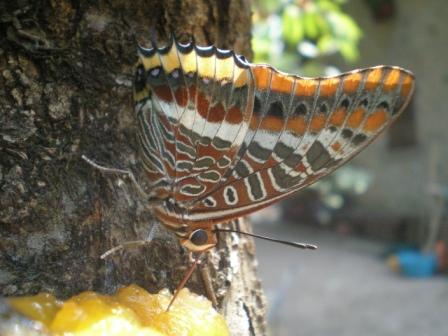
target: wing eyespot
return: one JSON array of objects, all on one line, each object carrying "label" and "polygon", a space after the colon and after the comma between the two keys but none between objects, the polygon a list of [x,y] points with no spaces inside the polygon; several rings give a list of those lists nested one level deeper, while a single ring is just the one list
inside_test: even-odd
[{"label": "wing eyespot", "polygon": [[268,110],[267,115],[270,116],[280,118],[284,117],[283,116],[283,106],[281,102],[277,101],[273,102],[272,102]]},{"label": "wing eyespot", "polygon": [[306,115],[307,113],[307,106],[303,103],[301,103],[297,105],[294,110],[293,115],[294,116],[298,117],[302,117]]},{"label": "wing eyespot", "polygon": [[358,146],[365,142],[367,140],[367,136],[365,134],[361,133],[357,134],[351,139],[352,144],[356,146]]},{"label": "wing eyespot", "polygon": [[325,103],[323,103],[320,105],[319,112],[326,115],[327,114],[329,109],[328,108],[327,104]]},{"label": "wing eyespot", "polygon": [[350,105],[350,99],[348,98],[344,98],[339,105],[342,108],[348,109]]},{"label": "wing eyespot", "polygon": [[383,101],[381,102],[377,105],[377,109],[383,109],[388,111],[389,109],[389,103],[387,101]]},{"label": "wing eyespot", "polygon": [[359,104],[360,108],[361,107],[367,108],[367,107],[369,103],[369,102],[368,98],[364,98],[364,100],[363,98]]},{"label": "wing eyespot", "polygon": [[347,139],[351,138],[353,135],[353,131],[349,129],[345,128],[347,129],[343,129],[341,133],[342,138]]}]

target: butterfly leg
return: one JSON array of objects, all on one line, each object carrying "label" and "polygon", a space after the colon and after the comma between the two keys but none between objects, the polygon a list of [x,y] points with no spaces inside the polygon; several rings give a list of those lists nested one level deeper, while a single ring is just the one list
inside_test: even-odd
[{"label": "butterfly leg", "polygon": [[207,253],[205,263],[201,263],[200,268],[201,276],[206,293],[208,298],[212,303],[215,308],[217,308],[218,304],[215,292],[213,286],[209,270],[207,265],[208,263],[208,255]]},{"label": "butterfly leg", "polygon": [[185,285],[190,278],[194,271],[200,263],[200,259],[202,255],[202,252],[195,257],[194,258],[192,254],[190,254],[190,258],[194,261],[190,267],[187,271],[183,278],[176,289],[172,298],[166,310],[166,312],[168,312],[178,295],[181,289],[185,287]]},{"label": "butterfly leg", "polygon": [[113,247],[112,248],[108,250],[100,256],[101,259],[105,259],[116,252],[131,247],[133,248],[149,244],[152,241],[148,240],[137,240],[135,241],[131,241],[125,242]]},{"label": "butterfly leg", "polygon": [[84,155],[81,155],[82,159],[95,168],[101,171],[108,173],[122,174],[127,176],[131,181],[134,185],[141,196],[148,199],[150,197],[149,196],[143,189],[137,181],[133,173],[129,170],[124,170],[115,168],[111,168],[99,165]]},{"label": "butterfly leg", "polygon": [[143,240],[127,241],[113,247],[108,250],[100,256],[101,259],[105,259],[116,252],[123,250],[127,248],[134,248],[146,245],[152,242],[152,240],[154,236],[154,227],[155,229],[154,225],[150,230],[147,239]]},{"label": "butterfly leg", "polygon": [[[213,286],[208,266],[209,254],[208,253],[204,254],[204,258],[205,259],[197,261],[199,268],[201,276],[201,278],[207,297],[212,303],[216,309],[218,305],[216,295]],[[194,255],[191,251],[189,254],[189,259],[190,263],[195,263],[195,259]]]}]

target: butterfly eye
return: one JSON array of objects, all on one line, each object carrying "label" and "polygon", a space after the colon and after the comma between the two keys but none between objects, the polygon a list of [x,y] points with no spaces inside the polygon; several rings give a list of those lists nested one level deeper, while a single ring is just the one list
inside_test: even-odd
[{"label": "butterfly eye", "polygon": [[202,229],[197,229],[191,233],[189,240],[195,245],[197,246],[201,246],[207,244],[209,239],[207,231],[206,231]]}]

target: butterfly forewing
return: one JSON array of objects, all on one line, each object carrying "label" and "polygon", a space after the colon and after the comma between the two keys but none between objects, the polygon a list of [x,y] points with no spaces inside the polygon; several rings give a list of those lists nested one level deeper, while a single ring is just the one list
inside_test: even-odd
[{"label": "butterfly forewing", "polygon": [[140,139],[143,164],[151,181],[160,186],[154,190],[160,199],[170,199],[176,209],[164,208],[156,213],[171,225],[201,223],[218,223],[253,212],[301,189],[330,173],[358,153],[396,119],[407,103],[414,87],[414,75],[398,67],[383,66],[359,70],[328,78],[304,78],[279,72],[268,65],[253,65],[238,57],[233,52],[220,50],[214,47],[197,47],[191,43],[184,45],[173,42],[165,48],[140,49],[140,60],[135,83],[136,110],[140,126]]}]

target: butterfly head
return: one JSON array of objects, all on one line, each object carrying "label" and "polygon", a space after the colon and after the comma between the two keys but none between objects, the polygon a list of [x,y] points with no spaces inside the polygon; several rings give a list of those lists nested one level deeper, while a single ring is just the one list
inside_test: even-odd
[{"label": "butterfly head", "polygon": [[203,252],[212,248],[217,244],[216,234],[210,229],[206,228],[196,228],[190,232],[185,237],[180,239],[182,245],[192,252]]},{"label": "butterfly head", "polygon": [[170,230],[178,237],[182,245],[192,252],[202,252],[213,248],[217,243],[216,234],[213,230],[213,224],[209,221],[190,223],[186,218],[187,210],[178,203],[171,197],[166,198],[152,207],[153,214]]}]

